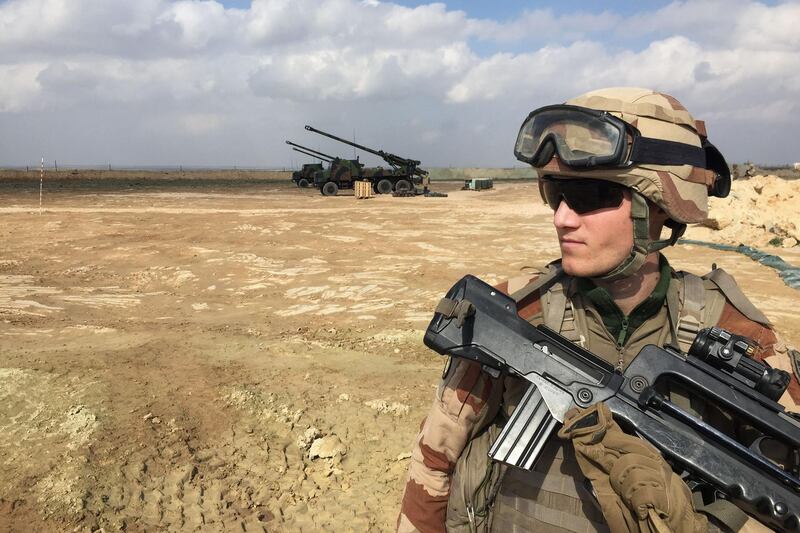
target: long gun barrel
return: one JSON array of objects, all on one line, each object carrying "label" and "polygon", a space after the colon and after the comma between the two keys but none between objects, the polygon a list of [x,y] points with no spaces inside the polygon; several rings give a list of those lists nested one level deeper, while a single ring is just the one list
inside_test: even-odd
[{"label": "long gun barrel", "polygon": [[321,160],[329,163],[333,160],[324,156],[313,154],[307,151],[297,148],[291,148],[295,151]]},{"label": "long gun barrel", "polygon": [[329,161],[336,159],[339,159],[335,156],[332,156],[318,151],[286,140],[286,144],[296,147],[295,149],[299,148],[308,152],[312,152],[313,156],[321,159],[325,158]]},{"label": "long gun barrel", "polygon": [[[775,439],[796,455],[800,450],[800,423],[773,400],[788,386],[788,374],[766,380],[766,389],[750,378],[756,374],[777,372],[752,359],[742,357],[742,366],[732,371],[725,356],[692,346],[689,355],[651,345],[645,346],[622,374],[609,363],[545,327],[532,325],[518,315],[515,301],[473,276],[466,276],[451,288],[439,306],[423,338],[426,345],[441,354],[474,360],[497,378],[504,372],[527,380],[531,385],[488,452],[492,458],[516,467],[531,469],[543,447],[569,408],[604,401],[620,424],[635,431],[654,446],[680,471],[688,471],[691,481],[709,486],[775,531],[800,531],[800,481],[792,463],[785,470],[765,457],[754,443],[748,447],[669,401],[660,386],[674,382],[690,388],[697,395],[762,433],[767,440]],[[756,373],[748,371],[761,364]],[[771,389],[770,382],[780,385]]]},{"label": "long gun barrel", "polygon": [[429,173],[425,170],[418,168],[421,162],[417,160],[409,159],[381,150],[376,150],[356,143],[329,133],[317,129],[309,125],[305,125],[306,130],[319,134],[375,155],[381,158],[394,168],[405,167],[409,169],[409,173],[423,176]]}]

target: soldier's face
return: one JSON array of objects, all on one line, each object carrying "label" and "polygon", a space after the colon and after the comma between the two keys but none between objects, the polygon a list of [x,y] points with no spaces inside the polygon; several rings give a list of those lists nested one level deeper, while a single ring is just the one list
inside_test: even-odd
[{"label": "soldier's face", "polygon": [[633,222],[631,218],[631,193],[626,190],[621,204],[617,207],[600,209],[581,214],[577,213],[562,199],[554,213],[553,221],[559,241],[562,257],[562,266],[568,275],[580,277],[597,277],[606,274],[618,265],[630,254],[633,244]]}]

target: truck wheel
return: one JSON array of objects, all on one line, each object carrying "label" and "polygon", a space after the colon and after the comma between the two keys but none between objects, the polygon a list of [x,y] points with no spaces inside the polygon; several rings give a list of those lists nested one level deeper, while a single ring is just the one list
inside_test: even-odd
[{"label": "truck wheel", "polygon": [[392,184],[390,180],[384,178],[380,180],[377,184],[376,188],[376,192],[380,194],[388,194],[392,192]]},{"label": "truck wheel", "polygon": [[334,182],[327,182],[322,186],[321,191],[322,195],[327,196],[333,196],[337,194],[339,189],[338,185]]},{"label": "truck wheel", "polygon": [[309,186],[309,182],[307,179],[303,178],[298,181],[298,187],[305,188],[306,188]]},{"label": "truck wheel", "polygon": [[412,186],[410,182],[406,180],[401,179],[396,182],[395,187],[395,191],[398,192],[406,192],[411,190]]}]

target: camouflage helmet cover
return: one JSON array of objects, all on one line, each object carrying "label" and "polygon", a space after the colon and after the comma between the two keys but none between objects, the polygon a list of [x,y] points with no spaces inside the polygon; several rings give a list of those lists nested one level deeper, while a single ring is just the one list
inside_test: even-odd
[{"label": "camouflage helmet cover", "polygon": [[[543,166],[537,168],[539,174],[560,178],[577,177],[602,179],[622,184],[635,190],[660,207],[676,222],[683,224],[701,222],[707,217],[709,191],[713,189],[717,175],[713,170],[687,165],[664,165],[640,163],[625,168],[612,168],[574,169],[560,162],[556,156]],[[694,119],[678,100],[666,94],[647,89],[619,87],[595,90],[569,100],[567,104],[608,112],[638,129],[643,137],[672,141],[701,147],[706,136],[704,122]]]}]

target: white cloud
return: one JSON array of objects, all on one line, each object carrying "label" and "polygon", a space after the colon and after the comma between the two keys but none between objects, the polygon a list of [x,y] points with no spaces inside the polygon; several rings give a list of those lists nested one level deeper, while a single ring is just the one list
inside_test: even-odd
[{"label": "white cloud", "polygon": [[361,98],[394,98],[424,94],[440,95],[448,83],[467,70],[477,60],[463,42],[431,50],[379,49],[369,53],[349,48],[320,50],[302,53],[272,56],[255,70],[250,78],[250,86],[256,95],[277,98],[304,100],[353,100]]},{"label": "white cloud", "polygon": [[173,22],[181,29],[178,37],[181,44],[190,49],[202,49],[207,47],[209,43],[225,41],[231,33],[236,30],[233,19],[238,18],[236,11],[226,15],[225,7],[214,1],[205,1],[199,2],[182,0],[171,5],[161,14],[156,19],[156,23]]},{"label": "white cloud", "polygon": [[288,0],[254,0],[244,28],[246,35],[253,43],[266,45],[289,42],[301,42],[309,39],[316,28],[314,22],[317,15],[313,7],[307,3]]},{"label": "white cloud", "polygon": [[800,47],[800,33],[798,26],[800,22],[800,4],[794,3],[769,7],[759,4],[747,6],[741,15],[736,21],[736,30],[730,35],[744,48],[770,51],[775,50],[796,53]]},{"label": "white cloud", "polygon": [[80,11],[70,9],[69,5],[58,0],[43,0],[36,2],[26,2],[19,0],[10,0],[0,8],[0,43],[5,45],[17,43],[30,44],[46,40],[48,35],[60,35],[63,29],[69,26],[71,21],[76,19]]},{"label": "white cloud", "polygon": [[40,88],[37,77],[45,66],[38,64],[0,65],[0,103],[0,112],[21,112],[25,110],[35,109],[39,106],[38,97]]},{"label": "white cloud", "polygon": [[482,38],[503,42],[520,41],[543,42],[566,42],[586,39],[590,36],[595,35],[600,36],[611,33],[621,24],[623,17],[609,12],[604,12],[597,14],[585,12],[577,12],[559,16],[554,13],[552,9],[545,9],[527,10],[515,19],[505,23],[496,23],[484,24],[475,28],[475,32]]},{"label": "white cloud", "polygon": [[[674,93],[698,117],[708,119],[711,132],[721,131],[724,145],[743,154],[732,160],[760,158],[745,150],[761,150],[765,157],[793,158],[790,117],[797,114],[800,89],[800,3],[793,1],[770,6],[749,0],[676,1],[658,10],[629,15],[609,11],[558,14],[548,9],[529,10],[510,21],[475,19],[440,2],[411,8],[386,2],[347,0],[254,0],[247,9],[231,9],[214,0],[104,0],[7,0],[0,5],[0,114],[0,163],[31,156],[15,133],[39,112],[72,123],[85,123],[89,132],[96,107],[118,118],[119,126],[104,121],[105,135],[99,138],[72,136],[69,143],[75,159],[94,160],[93,151],[106,150],[133,129],[142,132],[130,154],[158,154],[150,145],[174,145],[166,154],[207,157],[239,153],[240,147],[276,141],[283,133],[259,129],[260,113],[285,129],[307,121],[326,121],[330,130],[347,132],[355,128],[435,164],[489,164],[513,164],[497,129],[514,133],[524,113],[534,106],[557,102],[596,87],[625,85],[646,86]],[[740,125],[777,133],[771,145],[750,145]],[[253,164],[280,164],[290,153],[248,150],[258,158]],[[215,150],[197,150],[203,137]],[[51,140],[52,150],[59,150],[59,139]],[[255,141],[244,135],[267,136]]]},{"label": "white cloud", "polygon": [[51,59],[61,59],[76,54],[107,54],[121,56],[141,56],[141,49],[150,50],[149,43],[161,45],[166,43],[157,41],[156,29],[158,16],[165,11],[168,4],[161,0],[138,0],[134,2],[115,0],[100,2],[89,0],[10,0],[0,5],[0,60],[36,57]]},{"label": "white cloud", "polygon": [[191,135],[207,135],[212,132],[217,131],[222,127],[225,121],[225,117],[217,114],[203,113],[189,113],[184,115],[180,118],[180,122],[184,130]]}]

